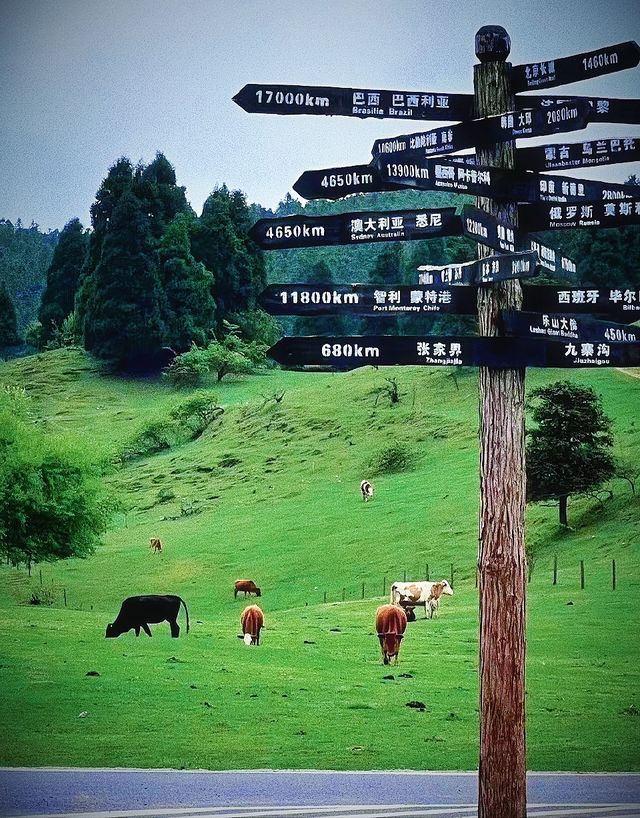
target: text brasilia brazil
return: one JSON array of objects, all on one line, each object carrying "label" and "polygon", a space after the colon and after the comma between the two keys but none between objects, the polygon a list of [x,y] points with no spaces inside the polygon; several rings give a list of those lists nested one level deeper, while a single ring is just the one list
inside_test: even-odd
[{"label": "text brasilia brazil", "polygon": [[[473,95],[436,92],[255,84],[245,86],[233,99],[250,113],[311,114],[440,121],[453,124],[375,141],[372,163],[305,171],[293,187],[304,198],[338,199],[354,194],[389,191],[404,187],[476,195],[517,205],[518,227],[466,204],[459,215],[454,208],[382,211],[358,211],[317,217],[301,215],[259,220],[251,230],[251,237],[265,250],[417,240],[464,234],[497,253],[468,263],[420,267],[416,286],[273,284],[260,296],[263,307],[275,315],[321,315],[331,313],[389,316],[405,313],[423,315],[442,312],[476,314],[476,289],[503,280],[531,278],[542,269],[567,279],[577,274],[576,262],[532,234],[536,231],[585,227],[605,228],[640,224],[640,194],[636,186],[538,173],[632,162],[640,159],[640,141],[625,135],[515,149],[515,170],[481,165],[474,154],[451,156],[458,151],[491,147],[497,143],[580,130],[590,122],[640,124],[640,101],[598,97],[516,96],[515,109],[496,116],[473,119]],[[580,367],[640,365],[640,332],[627,325],[640,317],[640,290],[611,284],[607,287],[577,287],[523,286],[522,311],[505,311],[501,317],[502,337],[395,336],[282,338],[268,353],[283,366],[348,369],[369,364]],[[640,60],[639,44],[630,41],[567,57],[515,66],[510,70],[514,92],[542,90],[637,66]]]}]

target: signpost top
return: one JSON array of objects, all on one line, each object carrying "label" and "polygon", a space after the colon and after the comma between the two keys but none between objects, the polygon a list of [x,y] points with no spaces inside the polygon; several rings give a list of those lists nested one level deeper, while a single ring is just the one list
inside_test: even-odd
[{"label": "signpost top", "polygon": [[505,61],[510,53],[511,45],[509,34],[503,27],[495,25],[488,25],[480,28],[475,36],[475,52],[480,62]]}]

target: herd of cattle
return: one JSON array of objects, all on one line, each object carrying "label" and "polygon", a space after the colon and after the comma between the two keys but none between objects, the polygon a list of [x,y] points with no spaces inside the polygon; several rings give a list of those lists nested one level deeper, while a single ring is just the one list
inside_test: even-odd
[{"label": "herd of cattle", "polygon": [[[452,595],[453,591],[446,579],[436,582],[396,582],[391,585],[390,603],[378,607],[375,620],[376,632],[380,642],[384,665],[389,664],[393,658],[397,662],[401,643],[408,621],[415,620],[415,607],[424,606],[425,618],[432,618],[438,611],[440,598],[444,595]],[[186,631],[189,632],[189,616],[186,604],[181,597],[174,595],[143,595],[125,598],[114,622],[107,625],[106,638],[114,638],[132,629],[138,637],[141,629],[150,637],[149,624],[156,624],[165,621],[169,622],[172,637],[177,638],[181,632],[177,621],[181,605],[185,607]],[[250,604],[242,611],[241,621],[242,634],[238,636],[248,645],[260,645],[260,631],[264,626],[264,613],[258,605]],[[246,597],[252,594],[261,597],[261,590],[252,580],[240,579],[234,583],[234,600],[240,592]]]},{"label": "herd of cattle", "polygon": [[[393,659],[397,662],[401,642],[408,622],[416,620],[415,607],[424,607],[425,619],[437,615],[441,597],[453,594],[453,590],[447,580],[436,581],[394,582],[390,590],[390,602],[377,608],[375,624],[381,648],[384,665]],[[187,634],[189,630],[189,617],[186,603],[177,595],[144,595],[125,598],[114,622],[106,626],[106,638],[114,638],[132,629],[138,637],[141,629],[150,637],[149,624],[155,624],[165,621],[169,622],[172,637],[178,638],[180,630],[177,620],[181,604],[185,609]],[[249,604],[241,613],[242,634],[237,636],[248,645],[260,645],[260,631],[264,626],[264,613],[257,604]],[[245,597],[253,595],[261,598],[261,590],[253,580],[239,579],[234,583],[234,600],[241,592]],[[373,498],[374,488],[370,481],[365,479],[360,482],[360,492],[365,503]],[[160,538],[152,537],[149,542],[152,553],[162,553],[163,547]]]}]

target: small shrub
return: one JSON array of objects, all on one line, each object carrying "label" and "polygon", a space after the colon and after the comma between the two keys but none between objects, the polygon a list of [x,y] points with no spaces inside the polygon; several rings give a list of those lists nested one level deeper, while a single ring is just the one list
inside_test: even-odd
[{"label": "small shrub", "polygon": [[414,466],[414,456],[410,448],[402,443],[396,441],[391,444],[375,452],[370,459],[367,465],[367,473],[374,475],[378,475],[390,473],[396,473],[409,470]]},{"label": "small shrub", "polygon": [[28,605],[36,605],[51,606],[54,604],[55,598],[53,591],[47,588],[40,588],[32,592],[30,599],[28,601]]}]

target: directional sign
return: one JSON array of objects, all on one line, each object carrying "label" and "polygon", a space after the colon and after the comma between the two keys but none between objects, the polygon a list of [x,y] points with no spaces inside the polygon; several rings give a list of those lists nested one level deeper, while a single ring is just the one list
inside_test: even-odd
[{"label": "directional sign", "polygon": [[249,232],[250,237],[263,249],[270,250],[331,245],[359,245],[383,241],[399,241],[425,239],[444,236],[461,235],[462,229],[460,217],[455,214],[455,208],[436,209],[352,212],[333,215],[310,217],[298,215],[287,217],[260,220],[253,225]]},{"label": "directional sign", "polygon": [[563,287],[523,285],[523,310],[549,313],[602,315],[621,323],[632,323],[640,320],[640,287],[634,288],[612,284],[606,287]]},{"label": "directional sign", "polygon": [[615,201],[593,201],[580,204],[560,204],[556,205],[542,204],[523,205],[518,207],[518,215],[519,223],[524,230],[540,230],[588,227],[607,228],[640,224],[640,197],[631,200]]},{"label": "directional sign", "polygon": [[514,92],[519,92],[562,85],[587,79],[637,66],[640,61],[640,48],[635,41],[628,41],[592,51],[548,61],[520,65],[512,67],[512,87]]},{"label": "directional sign", "polygon": [[573,368],[604,366],[640,366],[640,344],[618,344],[571,341],[567,343],[538,339],[455,336],[344,336],[337,337],[305,336],[283,338],[268,350],[267,354],[282,365],[292,367],[307,366],[347,370],[369,365],[381,366],[398,365],[460,366],[465,365],[515,369],[527,366]]},{"label": "directional sign", "polygon": [[425,285],[462,285],[485,284],[512,279],[526,278],[534,276],[538,269],[538,253],[530,250],[524,252],[508,253],[486,257],[482,259],[462,264],[452,264],[444,266],[425,265],[418,267],[418,283]]},{"label": "directional sign", "polygon": [[247,84],[233,98],[234,102],[250,113],[330,115],[420,120],[451,121],[472,118],[473,95],[418,91],[394,91],[375,89],[362,89],[316,86]]},{"label": "directional sign", "polygon": [[575,261],[545,244],[535,237],[525,235],[514,226],[478,208],[466,204],[463,208],[462,225],[464,234],[477,242],[502,252],[511,253],[518,249],[525,248],[535,251],[538,255],[540,266],[550,271],[556,276],[566,277],[577,273],[577,266]]},{"label": "directional sign", "polygon": [[413,155],[421,157],[453,152],[472,147],[482,147],[519,138],[542,136],[586,128],[592,109],[588,102],[570,100],[556,105],[543,108],[514,111],[499,115],[478,119],[428,131],[379,140],[375,142],[372,151],[372,156],[400,154]]},{"label": "directional sign", "polygon": [[581,316],[577,317],[567,313],[539,313],[514,311],[502,311],[502,324],[507,335],[523,337],[543,337],[555,339],[566,339],[579,341],[598,342],[635,343],[640,342],[640,330],[632,329],[625,325]]},{"label": "directional sign", "polygon": [[628,99],[593,97],[562,97],[530,95],[532,96],[516,96],[516,108],[546,108],[562,102],[572,101],[587,101],[592,108],[590,121],[600,123],[640,124],[640,99]]},{"label": "directional sign", "polygon": [[637,186],[558,176],[549,176],[481,165],[469,165],[449,160],[416,158],[411,155],[397,154],[390,158],[380,154],[374,161],[385,183],[395,187],[408,187],[425,190],[441,190],[488,197],[498,200],[536,203],[541,201],[564,202],[586,202],[598,200],[631,199],[638,193]]},{"label": "directional sign", "polygon": [[533,147],[518,148],[515,153],[516,167],[520,170],[559,170],[580,167],[591,167],[640,161],[640,139],[629,137],[615,137],[574,143],[559,143]]},{"label": "directional sign", "polygon": [[351,194],[387,191],[396,189],[383,181],[378,169],[371,165],[355,165],[353,166],[305,171],[293,185],[293,189],[301,196],[306,199],[317,199],[321,198],[335,200]]},{"label": "directional sign", "polygon": [[308,284],[274,284],[269,286],[260,294],[260,302],[264,310],[273,315],[310,315],[347,314],[373,316],[383,315],[448,313],[474,315],[477,310],[475,288],[444,286],[427,287],[415,285],[382,286],[359,284],[336,285]]},{"label": "directional sign", "polygon": [[[359,284],[311,284],[301,283],[269,285],[260,296],[261,305],[272,315],[311,315],[344,314],[390,316],[405,312],[410,314],[449,313],[468,315],[477,314],[477,292],[475,286],[460,286],[461,282],[456,279],[457,268],[463,266],[465,279],[470,276],[469,269],[478,262],[473,262],[469,265],[453,265],[437,269],[445,271],[452,267],[452,281],[442,285],[436,280],[444,274],[419,268],[420,281],[418,285],[383,286]],[[610,320],[607,325],[615,331],[619,325],[611,322],[632,323],[640,319],[640,287],[632,288],[613,285],[606,288],[537,286],[524,284],[523,289],[523,309],[554,316],[593,315],[607,316]],[[616,333],[599,339],[619,342],[633,340]],[[498,256],[481,260],[492,263],[490,258],[507,259],[511,256]],[[516,254],[510,258],[525,257],[530,254]],[[634,331],[640,340],[640,331]]]}]

